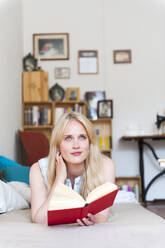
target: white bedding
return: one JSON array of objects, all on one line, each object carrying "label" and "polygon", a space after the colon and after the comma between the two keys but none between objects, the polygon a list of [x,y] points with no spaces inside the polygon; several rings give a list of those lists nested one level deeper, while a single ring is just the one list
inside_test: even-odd
[{"label": "white bedding", "polygon": [[[164,237],[165,233],[165,220],[162,218],[147,210],[137,203],[134,197],[127,192],[119,192],[114,204],[111,208],[111,212],[109,221],[110,222],[87,227],[88,226],[82,227],[74,225],[69,225],[53,226],[49,227],[46,225],[35,224],[31,223],[31,218],[30,209],[10,211],[6,213],[0,214],[0,248],[52,248],[64,248],[68,247],[75,248],[84,248],[84,246],[92,248],[147,248],[145,247],[154,248],[156,247],[161,248],[165,248],[165,241]],[[11,186],[29,205],[30,197],[30,188],[24,185],[17,183],[11,184],[7,186]],[[129,204],[125,202],[129,200]]]},{"label": "white bedding", "polygon": [[122,204],[116,204],[112,207],[110,219],[108,223],[99,224],[87,227],[83,227],[72,225],[53,226],[49,227],[45,225],[35,224],[31,223],[30,214],[30,210],[25,210],[13,211],[0,215],[0,234],[1,232],[0,248],[28,248],[64,248],[68,247],[75,248],[84,248],[84,246],[92,248],[144,248],[148,247],[153,248],[165,248],[165,242],[164,238],[165,230],[165,221],[160,217],[145,209],[141,205],[134,203],[130,203],[128,204],[124,203]]}]

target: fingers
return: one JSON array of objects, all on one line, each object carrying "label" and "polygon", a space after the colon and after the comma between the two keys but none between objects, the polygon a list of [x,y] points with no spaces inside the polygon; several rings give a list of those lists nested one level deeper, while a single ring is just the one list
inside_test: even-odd
[{"label": "fingers", "polygon": [[88,214],[87,218],[86,218],[81,219],[83,220],[77,219],[77,223],[81,226],[88,226],[96,224],[95,223],[94,219],[94,215],[90,214]]},{"label": "fingers", "polygon": [[58,152],[57,151],[56,158],[57,163],[56,166],[56,180],[58,180],[63,183],[64,183],[65,180],[67,176],[67,171],[65,163],[60,153]]}]

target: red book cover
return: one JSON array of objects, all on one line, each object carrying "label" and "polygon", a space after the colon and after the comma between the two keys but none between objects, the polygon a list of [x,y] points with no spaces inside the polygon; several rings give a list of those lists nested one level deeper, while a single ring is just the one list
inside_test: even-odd
[{"label": "red book cover", "polygon": [[48,225],[68,224],[75,223],[77,219],[82,219],[85,217],[87,217],[88,213],[95,214],[111,206],[112,206],[118,191],[118,189],[117,189],[113,191],[88,204],[87,204],[83,207],[66,209],[54,210],[48,210]]}]

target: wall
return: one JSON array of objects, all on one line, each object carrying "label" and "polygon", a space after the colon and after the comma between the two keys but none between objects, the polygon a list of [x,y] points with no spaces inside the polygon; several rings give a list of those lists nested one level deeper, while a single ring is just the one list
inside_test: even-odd
[{"label": "wall", "polygon": [[[165,34],[163,26],[165,9],[165,1],[161,0],[108,0],[82,0],[63,0],[59,1],[55,0],[23,0],[23,18],[24,55],[32,51],[32,37],[33,33],[51,33],[66,32],[70,34],[70,61],[57,61],[41,62],[43,69],[49,72],[49,88],[57,82],[64,87],[80,87],[82,100],[85,91],[94,90],[106,90],[107,98],[114,99],[113,144],[113,159],[116,165],[118,176],[125,175],[136,175],[139,173],[138,166],[138,155],[137,144],[133,142],[121,142],[120,138],[125,134],[126,130],[129,125],[138,125],[144,132],[149,134],[157,132],[155,128],[156,113],[164,114],[165,99],[164,96],[165,88],[164,63],[165,47],[164,49]],[[78,75],[77,70],[77,51],[81,49],[98,49],[99,53],[99,74],[95,76]],[[132,64],[119,65],[113,64],[112,51],[115,49],[132,49]],[[145,156],[146,168],[146,182],[148,182],[155,173],[159,172],[157,165],[152,159],[148,151]],[[71,69],[71,78],[68,80],[54,80],[54,68],[59,66],[69,66]],[[152,199],[156,196],[160,198],[165,198],[164,193],[160,190],[163,188],[164,178],[161,178],[148,193],[148,200]],[[165,156],[164,149],[164,143],[162,140],[161,144],[154,142],[160,156]]]},{"label": "wall", "polygon": [[16,159],[16,134],[17,130],[21,127],[21,89],[22,55],[22,11],[21,0],[0,0],[0,28],[1,32],[0,39],[0,53],[1,57],[0,62],[0,117],[0,154],[8,157],[12,159]]}]

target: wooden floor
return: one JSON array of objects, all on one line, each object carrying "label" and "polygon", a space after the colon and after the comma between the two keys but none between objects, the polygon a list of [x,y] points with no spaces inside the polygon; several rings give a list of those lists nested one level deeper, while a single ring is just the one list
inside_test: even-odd
[{"label": "wooden floor", "polygon": [[147,203],[147,204],[146,208],[150,211],[153,212],[158,215],[165,219],[165,202],[161,203],[158,202],[154,203]]}]

